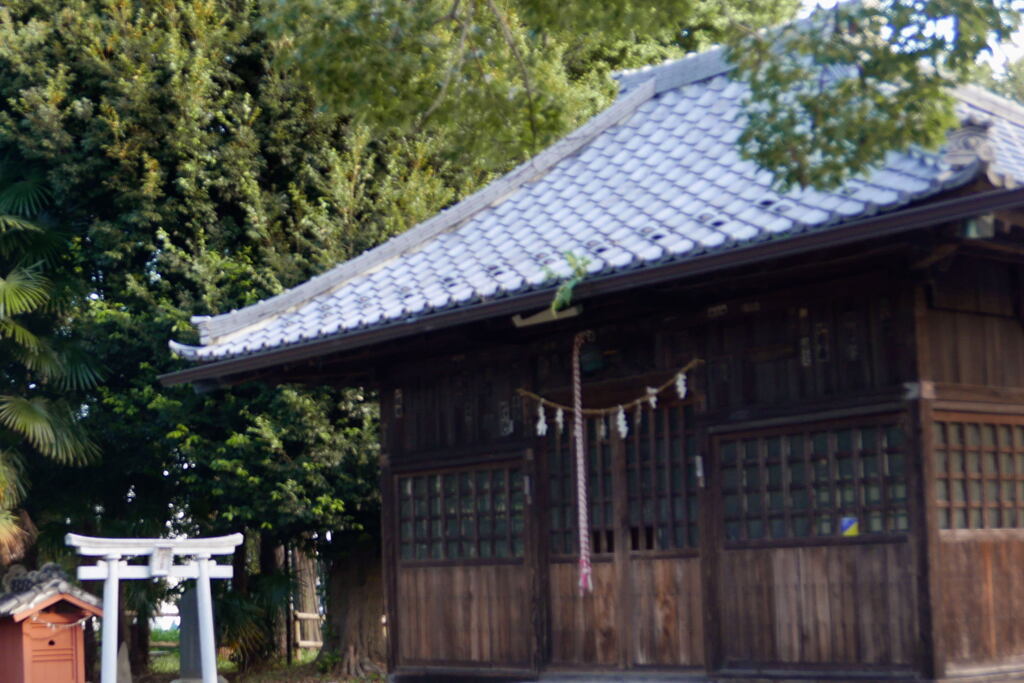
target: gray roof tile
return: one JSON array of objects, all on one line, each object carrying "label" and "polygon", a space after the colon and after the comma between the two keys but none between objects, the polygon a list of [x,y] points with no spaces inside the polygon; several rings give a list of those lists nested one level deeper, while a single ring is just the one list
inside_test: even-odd
[{"label": "gray roof tile", "polygon": [[[957,170],[944,162],[942,155],[917,149],[889,154],[883,167],[834,191],[798,190],[781,196],[772,189],[772,175],[740,156],[735,144],[743,125],[742,102],[747,86],[729,79],[720,57],[710,53],[621,76],[624,94],[615,105],[562,144],[563,152],[546,151],[491,187],[351,263],[369,263],[363,271],[348,263],[278,298],[238,312],[198,321],[205,346],[171,345],[181,355],[197,361],[219,360],[323,337],[335,336],[491,297],[508,296],[550,283],[548,272],[569,273],[563,252],[589,256],[588,272],[609,273],[736,246],[805,229],[822,229],[881,211],[895,210],[908,202],[962,184],[984,171],[1004,183],[1024,183],[1024,110],[975,88],[957,91],[959,115],[972,121],[988,120],[988,138],[994,151],[991,163]],[[691,71],[704,80],[687,83]],[[574,149],[568,141],[583,140]]]}]

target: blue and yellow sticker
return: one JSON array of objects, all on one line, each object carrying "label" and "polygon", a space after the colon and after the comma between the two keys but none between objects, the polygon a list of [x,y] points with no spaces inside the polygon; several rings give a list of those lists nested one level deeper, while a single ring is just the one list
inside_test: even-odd
[{"label": "blue and yellow sticker", "polygon": [[842,537],[859,536],[859,528],[858,517],[842,517],[840,521],[840,530]]}]

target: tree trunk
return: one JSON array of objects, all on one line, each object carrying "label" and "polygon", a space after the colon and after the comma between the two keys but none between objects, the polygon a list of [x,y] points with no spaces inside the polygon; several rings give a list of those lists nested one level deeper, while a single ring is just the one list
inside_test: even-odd
[{"label": "tree trunk", "polygon": [[149,657],[151,629],[149,620],[143,613],[137,613],[129,629],[129,659],[132,672],[136,676],[142,676],[149,673]]},{"label": "tree trunk", "polygon": [[233,575],[232,580],[232,589],[240,595],[245,596],[249,596],[249,583],[248,542],[245,541],[235,548],[232,558]]},{"label": "tree trunk", "polygon": [[[299,547],[293,553],[295,569],[294,569],[296,589],[295,600],[296,613],[320,615],[320,602],[317,587],[317,561],[315,555],[308,553]],[[300,626],[297,630],[300,636],[299,640],[315,642],[322,640],[322,629],[319,620],[304,619],[299,621]]]},{"label": "tree trunk", "polygon": [[[285,551],[284,546],[274,541],[267,535],[261,535],[260,544],[260,572],[264,577],[285,573]],[[270,616],[272,620],[272,629],[273,657],[282,657],[286,656],[287,642],[287,632],[286,634],[288,604],[273,605],[274,613]]]},{"label": "tree trunk", "polygon": [[328,580],[327,601],[328,629],[319,660],[326,661],[331,658],[339,662],[338,673],[346,676],[359,677],[383,672],[386,655],[386,645],[382,620],[384,613],[384,592],[381,555],[378,548],[372,547],[356,550],[345,557],[336,558],[331,561]]}]

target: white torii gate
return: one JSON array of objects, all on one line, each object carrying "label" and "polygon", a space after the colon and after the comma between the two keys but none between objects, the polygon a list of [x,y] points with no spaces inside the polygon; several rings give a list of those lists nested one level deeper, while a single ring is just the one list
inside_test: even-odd
[{"label": "white torii gate", "polygon": [[[101,683],[117,683],[118,611],[119,579],[148,579],[160,577],[196,580],[202,683],[218,683],[210,578],[229,579],[233,577],[233,567],[219,564],[211,560],[211,556],[232,554],[244,538],[241,533],[213,538],[171,539],[152,538],[130,539],[91,537],[68,533],[65,538],[66,545],[77,548],[80,555],[103,557],[95,566],[79,566],[78,578],[82,580],[104,580],[102,642],[102,666]],[[124,556],[149,556],[149,565],[129,565]],[[174,555],[193,556],[182,564],[174,564]]]}]

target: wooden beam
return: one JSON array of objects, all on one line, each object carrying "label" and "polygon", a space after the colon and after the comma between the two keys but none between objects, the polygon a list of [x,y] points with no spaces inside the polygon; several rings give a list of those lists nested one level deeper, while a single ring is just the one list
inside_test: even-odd
[{"label": "wooden beam", "polygon": [[954,243],[949,243],[941,244],[932,249],[930,253],[915,262],[911,266],[911,270],[923,270],[955,254],[962,245],[961,241]]}]

